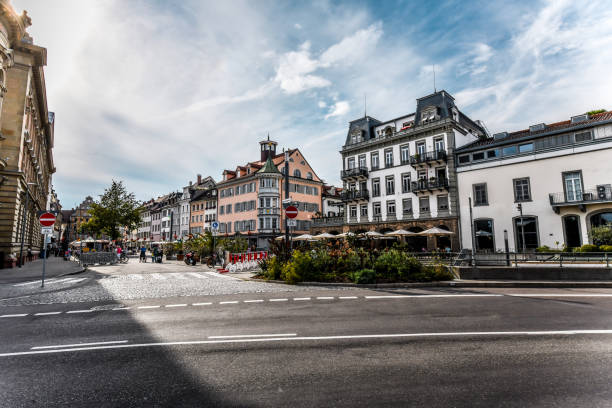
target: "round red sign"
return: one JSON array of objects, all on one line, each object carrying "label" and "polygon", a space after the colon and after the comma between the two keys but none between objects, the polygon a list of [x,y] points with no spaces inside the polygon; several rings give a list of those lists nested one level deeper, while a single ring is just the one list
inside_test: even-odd
[{"label": "round red sign", "polygon": [[54,225],[56,218],[54,214],[50,213],[47,212],[40,215],[39,220],[40,224],[43,226],[48,227]]},{"label": "round red sign", "polygon": [[298,209],[294,206],[288,206],[285,210],[285,212],[287,217],[292,219],[296,217],[298,214]]}]

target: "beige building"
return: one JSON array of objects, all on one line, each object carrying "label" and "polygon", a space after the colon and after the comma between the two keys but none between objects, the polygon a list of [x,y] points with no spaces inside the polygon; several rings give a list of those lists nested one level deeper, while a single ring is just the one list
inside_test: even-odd
[{"label": "beige building", "polygon": [[43,67],[46,65],[46,49],[33,44],[32,39],[25,29],[32,24],[25,11],[19,16],[7,0],[0,0],[0,267],[14,266],[23,239],[25,251],[29,246],[36,254],[42,245],[42,238],[37,220],[37,211],[47,209],[49,202],[48,198],[51,191],[51,176],[55,171],[52,153],[54,134],[54,114],[48,111]]}]

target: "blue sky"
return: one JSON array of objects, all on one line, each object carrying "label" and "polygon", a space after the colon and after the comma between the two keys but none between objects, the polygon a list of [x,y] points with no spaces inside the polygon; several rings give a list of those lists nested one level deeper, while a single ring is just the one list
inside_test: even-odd
[{"label": "blue sky", "polygon": [[539,1],[517,2],[324,1],[301,2],[245,1],[203,2],[196,0],[167,1],[121,0],[12,0],[16,11],[27,9],[33,23],[29,30],[36,43],[49,49],[46,76],[49,108],[56,112],[56,131],[54,185],[64,207],[72,207],[87,195],[98,196],[113,178],[122,180],[141,200],[178,190],[199,173],[219,180],[223,170],[258,158],[258,142],[269,133],[283,147],[300,148],[319,176],[329,183],[339,184],[340,151],[349,121],[363,115],[365,93],[368,113],[381,121],[414,111],[416,99],[433,91],[432,65],[436,65],[436,86],[453,94],[460,109],[474,119],[482,119],[491,132],[519,130],[535,123],[559,121],[595,108],[612,108],[612,10],[606,2]]}]

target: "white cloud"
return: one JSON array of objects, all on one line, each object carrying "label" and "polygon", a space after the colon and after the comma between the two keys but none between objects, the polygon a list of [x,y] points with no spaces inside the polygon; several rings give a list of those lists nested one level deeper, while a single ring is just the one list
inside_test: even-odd
[{"label": "white cloud", "polygon": [[346,101],[339,101],[334,104],[335,105],[330,106],[329,112],[326,116],[325,114],[325,119],[342,116],[348,113],[350,109],[349,103]]},{"label": "white cloud", "polygon": [[299,23],[295,23],[294,26],[296,29],[301,30],[302,28],[302,27]]},{"label": "white cloud", "polygon": [[311,44],[308,40],[301,44],[298,51],[293,51],[283,54],[280,59],[275,78],[282,90],[289,94],[294,94],[315,88],[323,88],[331,86],[332,82],[321,75],[315,75],[314,72],[321,68],[327,68],[333,65],[348,65],[361,58],[368,56],[377,43],[382,34],[381,24],[377,23],[365,29],[359,30],[353,35],[345,37],[339,42],[331,46],[321,54],[320,58],[312,58],[310,50]]},{"label": "white cloud", "polygon": [[318,103],[318,107],[321,108],[325,108],[327,105],[325,101],[319,101]]}]

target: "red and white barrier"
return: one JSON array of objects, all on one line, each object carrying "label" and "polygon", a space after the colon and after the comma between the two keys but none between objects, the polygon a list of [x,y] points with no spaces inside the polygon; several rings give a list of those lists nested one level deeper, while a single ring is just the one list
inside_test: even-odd
[{"label": "red and white barrier", "polygon": [[248,270],[257,268],[259,264],[259,261],[264,260],[268,258],[268,251],[256,251],[258,252],[238,253],[234,253],[229,255],[229,263],[226,268],[230,272],[239,272],[244,270]]}]

